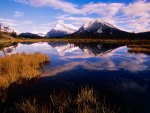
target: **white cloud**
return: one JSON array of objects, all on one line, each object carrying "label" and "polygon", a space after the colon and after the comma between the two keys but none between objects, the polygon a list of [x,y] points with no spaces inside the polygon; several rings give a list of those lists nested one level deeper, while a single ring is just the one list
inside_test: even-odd
[{"label": "white cloud", "polygon": [[94,18],[86,17],[75,17],[68,15],[62,15],[57,17],[58,20],[62,20],[67,21],[73,24],[77,27],[79,28],[80,27],[84,24],[90,22],[91,20],[92,22]]},{"label": "white cloud", "polygon": [[19,20],[12,19],[4,18],[0,18],[0,22],[5,26],[14,27],[15,26],[29,24],[33,24],[32,21],[26,20],[21,20],[23,21]]},{"label": "white cloud", "polygon": [[30,26],[33,25],[33,22],[28,20],[20,20],[12,19],[4,18],[0,18],[0,22],[3,26],[7,26],[11,29],[13,29],[17,32],[19,33],[23,31],[26,31],[28,27],[29,30],[30,29],[29,26],[30,24]]},{"label": "white cloud", "polygon": [[32,5],[36,7],[40,7],[45,6],[51,7],[55,9],[63,10],[65,12],[75,14],[79,14],[80,12],[80,10],[76,7],[78,6],[69,2],[67,2],[63,0],[15,0],[15,1],[23,3]]},{"label": "white cloud", "polygon": [[[133,31],[137,32],[150,31],[150,2],[149,2],[146,0],[135,0],[131,3],[127,4],[123,3],[101,3],[103,2],[94,3],[92,2],[87,4],[81,5],[77,5],[70,2],[68,2],[64,0],[15,0],[15,1],[27,4],[29,4],[36,7],[43,7],[45,6],[53,8],[59,10],[61,10],[70,15],[67,15],[59,16],[58,19],[70,21],[73,21],[75,24],[75,20],[78,24],[78,25],[91,21],[92,19],[90,15],[93,14],[97,14],[97,15],[96,19],[98,17],[103,20],[108,22],[118,27],[127,31]],[[78,17],[75,16],[75,14],[78,14]],[[80,18],[79,16],[80,13]]]},{"label": "white cloud", "polygon": [[15,26],[15,20],[11,19],[1,18],[0,19],[1,24],[8,26]]},{"label": "white cloud", "polygon": [[79,29],[79,28],[71,24],[67,24],[62,20],[58,20],[56,25],[55,29],[68,32],[69,33],[73,33]]},{"label": "white cloud", "polygon": [[63,0],[15,0],[15,1],[31,5],[37,7],[41,7],[45,6],[55,8],[53,9],[58,9],[71,14],[81,14],[85,15],[89,14],[96,13],[104,15],[110,15],[108,14],[112,15],[116,13],[123,4],[119,3],[109,3],[111,4],[103,3],[91,3],[81,6],[81,8],[79,8],[79,6],[70,2],[67,2]]},{"label": "white cloud", "polygon": [[19,11],[15,11],[14,13],[14,17],[20,17],[24,16],[24,13]]},{"label": "white cloud", "polygon": [[96,4],[92,3],[90,3],[85,5],[84,5],[82,10],[86,13],[91,14],[95,13],[103,16],[113,16],[118,12],[120,8],[124,6],[124,4],[120,3],[107,3],[109,4],[105,3],[94,3]]},{"label": "white cloud", "polygon": [[127,19],[123,21],[128,27],[132,27],[134,28],[136,32],[145,31],[146,31],[150,30],[150,28],[148,30],[149,25],[150,26],[149,21],[150,23],[150,4],[149,2],[145,2],[144,0],[143,1],[139,1],[137,2],[131,3],[128,5],[123,7],[122,10],[123,14]]},{"label": "white cloud", "polygon": [[42,25],[34,26],[36,25],[32,26],[31,25],[31,30],[29,32],[37,34],[42,33],[43,35],[47,35],[46,34],[51,28],[52,30],[52,26],[47,24],[48,25]]}]

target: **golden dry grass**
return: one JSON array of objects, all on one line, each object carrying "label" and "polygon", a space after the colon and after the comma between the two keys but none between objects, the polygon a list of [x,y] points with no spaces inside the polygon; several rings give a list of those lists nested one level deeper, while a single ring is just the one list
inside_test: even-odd
[{"label": "golden dry grass", "polygon": [[39,72],[41,65],[42,67],[42,64],[49,61],[49,59],[47,55],[41,54],[40,53],[28,54],[23,53],[21,54],[16,54],[0,58],[0,88],[6,88],[11,84],[19,80],[24,79],[30,79],[36,77],[40,75],[40,70]]},{"label": "golden dry grass", "polygon": [[106,44],[104,43],[115,44],[150,44],[150,41],[149,40],[135,39],[95,39],[91,38],[87,39],[76,39],[60,38],[53,38],[55,39],[49,38],[34,39],[20,38],[14,38],[14,42],[67,42],[74,43],[78,43],[85,42],[83,43],[96,42],[102,43]]},{"label": "golden dry grass", "polygon": [[4,33],[0,31],[0,42],[6,42],[4,41],[9,42],[15,41],[14,40],[14,38],[8,34],[6,33]]},{"label": "golden dry grass", "polygon": [[131,44],[127,46],[131,49],[127,50],[130,52],[139,53],[148,53],[149,55],[150,51],[150,44]]},{"label": "golden dry grass", "polygon": [[148,53],[149,54],[150,53],[150,49],[149,48],[145,48],[137,47],[138,48],[133,48],[129,49],[129,52],[138,53]]},{"label": "golden dry grass", "polygon": [[55,94],[50,95],[50,99],[47,100],[50,101],[46,104],[39,104],[38,101],[40,99],[34,98],[31,100],[32,99],[26,99],[22,100],[18,103],[15,104],[19,113],[55,113],[119,113],[119,109],[116,109],[112,106],[107,106],[103,100],[100,100],[97,95],[94,89],[89,87],[88,87],[81,88],[76,96],[72,98],[67,94],[65,94],[65,96]]},{"label": "golden dry grass", "polygon": [[142,43],[146,44],[150,44],[150,41],[146,39],[117,39],[113,38],[115,39],[111,38],[112,39],[107,38],[103,39],[104,38],[96,38],[98,39],[92,38],[84,38],[80,39],[76,38],[41,38],[35,39],[37,38],[33,39],[29,38],[25,38],[17,37],[19,38],[14,38],[7,34],[3,34],[3,32],[0,37],[1,37],[0,40],[0,42],[4,43],[9,42],[73,42],[71,43],[76,42],[74,43],[85,42],[85,43],[94,42],[106,43],[115,44],[142,44],[140,43],[144,44]]},{"label": "golden dry grass", "polygon": [[16,106],[18,109],[24,113],[38,113],[38,103],[37,105],[36,100],[34,97],[33,101],[27,100],[23,100],[20,104],[16,104]]}]

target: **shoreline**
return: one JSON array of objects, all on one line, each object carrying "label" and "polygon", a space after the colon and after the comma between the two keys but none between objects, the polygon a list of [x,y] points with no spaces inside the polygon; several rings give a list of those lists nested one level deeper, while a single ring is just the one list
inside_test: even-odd
[{"label": "shoreline", "polygon": [[19,43],[24,42],[71,42],[78,43],[82,42],[86,43],[95,42],[102,43],[117,44],[150,44],[150,40],[146,39],[94,39],[90,38],[86,39],[71,39],[61,38],[49,39],[45,38],[44,40],[44,38],[36,39],[20,38],[14,38],[10,40],[0,40],[0,43],[8,43],[12,42],[10,43],[19,42],[17,43],[21,42]]}]

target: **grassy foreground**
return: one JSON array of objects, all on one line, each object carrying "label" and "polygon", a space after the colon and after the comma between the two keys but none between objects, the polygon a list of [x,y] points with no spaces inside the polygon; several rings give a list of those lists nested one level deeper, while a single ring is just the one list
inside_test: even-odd
[{"label": "grassy foreground", "polygon": [[47,55],[41,54],[40,53],[28,54],[23,53],[21,54],[16,54],[0,58],[0,88],[7,88],[9,85],[22,79],[30,79],[35,77],[39,75],[40,75],[40,71],[39,70],[43,63],[45,63],[49,61],[49,59]]},{"label": "grassy foreground", "polygon": [[85,87],[79,90],[76,95],[72,96],[72,94],[68,95],[69,94],[56,94],[55,92],[49,95],[49,98],[45,99],[48,101],[40,102],[40,98],[24,99],[17,103],[15,103],[15,106],[14,111],[18,111],[18,113],[119,113],[120,110],[115,108],[111,106],[106,104],[105,102],[106,101],[99,98],[97,93],[96,92],[93,88]]}]

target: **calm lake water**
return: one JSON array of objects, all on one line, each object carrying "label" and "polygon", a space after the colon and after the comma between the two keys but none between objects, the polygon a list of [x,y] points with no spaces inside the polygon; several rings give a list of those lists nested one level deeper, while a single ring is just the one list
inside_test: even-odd
[{"label": "calm lake water", "polygon": [[[111,101],[117,105],[122,106],[125,108],[132,109],[131,111],[137,113],[150,113],[150,55],[139,53],[138,54],[132,53],[128,53],[129,48],[125,45],[114,45],[108,44],[88,43],[58,43],[54,42],[50,43],[30,43],[22,44],[20,43],[16,46],[7,47],[2,51],[0,51],[0,57],[7,55],[24,52],[27,53],[31,53],[38,52],[46,54],[51,58],[51,62],[42,69],[42,73],[39,79],[27,85],[25,85],[15,90],[15,96],[18,91],[20,95],[25,94],[41,93],[45,93],[52,89],[61,90],[68,90],[72,91],[83,86],[87,85],[93,87],[98,91],[102,93],[107,96]],[[12,92],[11,96],[14,94]]]}]

